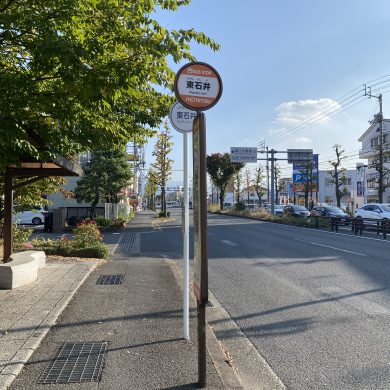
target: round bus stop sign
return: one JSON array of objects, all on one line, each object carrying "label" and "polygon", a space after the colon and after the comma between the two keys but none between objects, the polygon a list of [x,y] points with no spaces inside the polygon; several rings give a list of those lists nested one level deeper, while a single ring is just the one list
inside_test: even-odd
[{"label": "round bus stop sign", "polygon": [[196,116],[196,112],[185,107],[181,103],[175,102],[170,111],[169,118],[172,125],[176,130],[182,133],[191,132],[193,127],[193,122]]},{"label": "round bus stop sign", "polygon": [[217,71],[208,64],[200,62],[192,62],[183,66],[177,73],[175,78],[174,87],[175,94],[178,100],[183,106],[195,111],[202,111],[212,108],[218,101],[222,94],[222,81]]}]

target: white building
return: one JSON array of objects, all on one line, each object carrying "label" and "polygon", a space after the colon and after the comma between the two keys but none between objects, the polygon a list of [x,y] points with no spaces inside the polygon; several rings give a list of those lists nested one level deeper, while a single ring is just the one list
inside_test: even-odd
[{"label": "white building", "polygon": [[[371,125],[358,140],[358,141],[362,143],[362,148],[359,152],[359,158],[367,160],[367,167],[365,170],[365,196],[367,203],[374,202],[378,202],[379,198],[378,195],[378,186],[376,182],[378,177],[378,173],[375,169],[370,167],[377,153],[380,142],[380,123],[376,121],[371,124]],[[383,119],[382,123],[383,139],[383,143],[384,167],[390,170],[390,119]],[[390,195],[390,188],[386,188],[383,197],[384,202],[388,202]],[[386,186],[388,177],[384,177],[384,182]]]},{"label": "white building", "polygon": [[[342,206],[353,213],[356,209],[364,204],[364,170],[360,168],[355,170],[345,170],[346,184],[341,189],[345,188],[345,194],[341,199]],[[336,206],[337,204],[335,189],[335,185],[329,172],[330,171],[319,171],[319,185],[318,202]]]}]

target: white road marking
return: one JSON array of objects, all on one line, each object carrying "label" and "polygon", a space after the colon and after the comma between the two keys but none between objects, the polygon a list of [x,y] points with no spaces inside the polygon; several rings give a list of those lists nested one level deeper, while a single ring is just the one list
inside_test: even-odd
[{"label": "white road marking", "polygon": [[318,243],[310,241],[303,240],[297,239],[294,240],[307,243],[314,245],[315,245],[332,249],[340,251],[357,255],[362,256],[367,256],[366,254],[360,253],[355,252],[339,248],[331,246]]},{"label": "white road marking", "polygon": [[228,240],[222,240],[222,242],[228,245],[233,246],[239,246],[238,244]]}]

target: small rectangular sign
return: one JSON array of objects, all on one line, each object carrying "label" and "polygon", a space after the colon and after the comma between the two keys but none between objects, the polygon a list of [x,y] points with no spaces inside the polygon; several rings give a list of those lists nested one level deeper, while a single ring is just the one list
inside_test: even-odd
[{"label": "small rectangular sign", "polygon": [[255,147],[231,147],[230,150],[230,161],[233,163],[256,163],[257,161],[257,148]]},{"label": "small rectangular sign", "polygon": [[287,153],[288,163],[296,163],[313,160],[312,159],[313,153],[313,149],[287,149]]}]

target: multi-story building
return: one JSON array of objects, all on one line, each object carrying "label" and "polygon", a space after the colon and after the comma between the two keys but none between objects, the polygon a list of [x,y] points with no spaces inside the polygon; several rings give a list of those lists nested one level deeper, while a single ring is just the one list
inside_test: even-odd
[{"label": "multi-story building", "polygon": [[[375,120],[358,140],[358,141],[362,143],[362,148],[359,153],[359,158],[367,160],[367,167],[365,171],[366,192],[365,196],[367,203],[374,202],[378,202],[379,198],[378,193],[378,180],[379,174],[372,166],[375,161],[378,157],[378,150],[380,146],[380,121]],[[382,131],[383,135],[382,142],[384,167],[386,172],[390,167],[390,119],[382,119]],[[390,187],[387,187],[390,178],[386,174],[383,181],[386,188],[383,197],[384,202],[388,202],[390,197]]]}]

